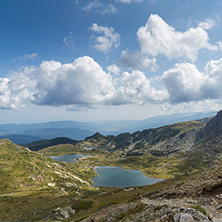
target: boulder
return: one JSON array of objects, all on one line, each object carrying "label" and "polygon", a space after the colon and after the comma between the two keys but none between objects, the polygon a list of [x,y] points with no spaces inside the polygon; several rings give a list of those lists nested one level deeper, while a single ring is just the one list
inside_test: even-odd
[{"label": "boulder", "polygon": [[195,222],[193,218],[190,214],[186,213],[178,213],[176,214],[175,214],[173,218],[174,220],[174,222]]}]

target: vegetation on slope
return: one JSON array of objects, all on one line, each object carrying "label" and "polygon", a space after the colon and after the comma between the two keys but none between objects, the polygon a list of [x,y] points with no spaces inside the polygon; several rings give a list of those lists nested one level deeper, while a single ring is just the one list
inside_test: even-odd
[{"label": "vegetation on slope", "polygon": [[36,141],[31,143],[25,144],[24,146],[29,148],[29,149],[33,151],[37,151],[47,147],[56,145],[65,144],[76,144],[78,141],[70,139],[71,138],[63,137],[58,137],[58,138],[43,140]]},{"label": "vegetation on slope", "polygon": [[[96,190],[96,188],[92,187],[89,178],[95,176],[93,168],[87,167],[80,167],[70,164],[62,163],[58,162],[39,153],[33,152],[26,148],[17,145],[6,139],[0,141],[0,219],[5,220],[9,217],[11,220],[21,218],[25,221],[33,221],[40,216],[43,217],[48,211],[66,203],[73,198],[82,195],[85,191]],[[31,215],[34,211],[36,215]],[[24,218],[21,216],[25,215]]]}]

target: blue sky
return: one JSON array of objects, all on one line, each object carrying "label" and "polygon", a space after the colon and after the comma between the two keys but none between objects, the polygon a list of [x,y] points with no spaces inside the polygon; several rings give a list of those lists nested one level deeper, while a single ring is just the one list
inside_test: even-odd
[{"label": "blue sky", "polygon": [[0,114],[5,117],[0,119],[0,123],[17,122],[36,122],[67,119],[81,121],[112,119],[141,119],[151,116],[180,112],[201,111],[220,109],[222,98],[222,91],[221,87],[222,75],[222,1],[196,0],[191,1],[181,0],[70,0],[30,0],[10,1],[2,0],[0,10]]}]

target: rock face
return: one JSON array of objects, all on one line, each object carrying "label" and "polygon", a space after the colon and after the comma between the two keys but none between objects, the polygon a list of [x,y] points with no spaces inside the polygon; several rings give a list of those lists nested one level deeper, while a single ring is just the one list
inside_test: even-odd
[{"label": "rock face", "polygon": [[55,221],[53,220],[62,221],[68,219],[70,216],[75,214],[75,209],[74,211],[71,207],[67,206],[68,207],[60,208],[60,207],[50,212],[49,213],[46,217],[45,220],[51,220]]},{"label": "rock face", "polygon": [[220,110],[215,117],[208,122],[204,128],[199,132],[198,137],[199,140],[204,140],[208,139],[208,140],[222,135],[222,110]]},{"label": "rock face", "polygon": [[191,121],[189,122],[184,122],[152,129],[148,129],[130,134],[131,133],[123,133],[116,136],[104,136],[98,133],[97,133],[90,137],[86,138],[85,142],[87,142],[93,146],[97,146],[106,147],[110,149],[122,150],[128,155],[138,155],[145,154],[149,153],[156,156],[168,156],[173,153],[183,152],[191,149],[194,145],[197,132],[206,124],[198,121]]}]

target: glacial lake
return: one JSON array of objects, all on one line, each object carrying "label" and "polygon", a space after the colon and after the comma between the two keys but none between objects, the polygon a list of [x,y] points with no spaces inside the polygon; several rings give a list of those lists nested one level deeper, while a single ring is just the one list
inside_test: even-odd
[{"label": "glacial lake", "polygon": [[72,155],[57,156],[48,156],[57,161],[65,162],[69,163],[75,161],[79,158],[86,157],[90,157],[91,155],[75,154],[70,154]]},{"label": "glacial lake", "polygon": [[159,179],[145,176],[143,173],[138,170],[132,170],[124,169],[120,167],[113,167],[104,166],[100,167],[95,167],[95,170],[98,175],[98,176],[91,179],[94,183],[93,185],[96,187],[126,187],[137,186],[150,185],[161,181],[164,179]]}]

